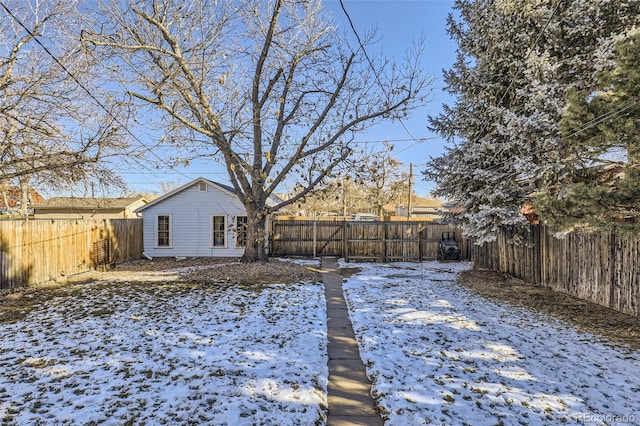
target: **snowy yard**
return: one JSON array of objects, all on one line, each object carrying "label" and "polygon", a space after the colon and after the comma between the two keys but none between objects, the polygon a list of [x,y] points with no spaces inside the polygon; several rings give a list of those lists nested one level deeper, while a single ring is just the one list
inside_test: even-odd
[{"label": "snowy yard", "polygon": [[20,321],[0,324],[0,424],[34,424],[203,424],[220,425],[269,424],[290,425],[325,422],[327,398],[326,311],[323,288],[320,284],[269,285],[247,288],[231,285],[180,285],[166,280],[176,279],[175,274],[158,274],[154,283],[127,283],[125,276],[120,283],[96,283],[57,290],[59,295]]},{"label": "snowy yard", "polygon": [[[217,284],[180,284],[179,270],[153,272],[142,280],[135,273],[119,272],[111,280],[56,289],[54,296],[16,320],[0,319],[0,424],[107,424],[316,425],[326,423],[327,383],[326,309],[322,284],[255,285]],[[373,391],[389,425],[441,425],[640,424],[640,355],[524,309],[494,304],[455,284],[456,275],[470,264],[429,262],[421,264],[348,264],[362,269],[345,283],[346,296],[363,358],[374,383]]]},{"label": "snowy yard", "polygon": [[640,353],[609,345],[600,338],[574,330],[561,323],[521,308],[497,305],[477,296],[454,283],[456,274],[470,264],[428,262],[421,265],[404,263],[389,265],[361,264],[345,264],[364,268],[344,286],[356,336],[361,343],[361,354],[374,385],[373,392],[388,417],[387,425],[418,425],[423,424],[466,425],[640,424]]}]

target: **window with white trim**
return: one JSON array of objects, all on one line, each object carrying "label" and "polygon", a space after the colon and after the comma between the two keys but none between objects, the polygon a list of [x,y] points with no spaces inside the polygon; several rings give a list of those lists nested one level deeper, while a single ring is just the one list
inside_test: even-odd
[{"label": "window with white trim", "polygon": [[171,215],[156,215],[156,246],[160,248],[161,247],[171,247]]},{"label": "window with white trim", "polygon": [[212,243],[212,247],[226,247],[226,216],[222,215],[212,215],[212,237],[211,241]]},{"label": "window with white trim", "polygon": [[246,247],[247,241],[247,216],[236,216],[235,220],[236,236],[236,247]]}]

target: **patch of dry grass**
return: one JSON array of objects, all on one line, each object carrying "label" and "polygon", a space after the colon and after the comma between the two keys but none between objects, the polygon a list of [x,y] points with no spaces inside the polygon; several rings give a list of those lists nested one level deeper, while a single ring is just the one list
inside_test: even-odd
[{"label": "patch of dry grass", "polygon": [[555,292],[548,288],[537,286],[508,275],[475,268],[461,273],[458,278],[458,283],[470,289],[487,298],[506,302],[518,306],[525,306],[529,308],[561,319],[575,327],[628,345],[634,349],[640,349],[640,318],[636,318],[596,304],[560,293]]},{"label": "patch of dry grass", "polygon": [[54,298],[82,291],[87,283],[93,283],[94,288],[102,285],[111,287],[115,293],[118,287],[124,285],[129,292],[134,285],[137,291],[144,292],[150,287],[149,283],[166,282],[173,286],[185,286],[215,284],[219,286],[230,285],[239,286],[247,290],[259,290],[262,286],[270,284],[288,284],[304,282],[321,282],[321,275],[318,270],[308,266],[292,262],[273,260],[266,263],[241,263],[235,258],[195,258],[179,259],[167,258],[142,259],[121,264],[111,271],[93,271],[70,278],[69,283],[46,287],[19,289],[0,298],[0,323],[16,321],[22,319],[35,308],[41,307]]}]

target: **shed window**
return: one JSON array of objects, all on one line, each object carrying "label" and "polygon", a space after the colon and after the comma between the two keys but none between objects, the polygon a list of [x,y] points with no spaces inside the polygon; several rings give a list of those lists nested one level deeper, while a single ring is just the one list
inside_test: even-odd
[{"label": "shed window", "polygon": [[236,216],[236,247],[246,247],[247,239],[247,216]]},{"label": "shed window", "polygon": [[200,181],[202,182],[199,182],[199,191],[202,192],[207,192],[207,184],[208,183]]},{"label": "shed window", "polygon": [[158,215],[156,221],[157,225],[156,230],[157,228],[157,247],[171,247],[171,215]]},{"label": "shed window", "polygon": [[212,247],[226,247],[226,225],[225,221],[226,217],[224,215],[218,216],[214,215],[212,218]]}]

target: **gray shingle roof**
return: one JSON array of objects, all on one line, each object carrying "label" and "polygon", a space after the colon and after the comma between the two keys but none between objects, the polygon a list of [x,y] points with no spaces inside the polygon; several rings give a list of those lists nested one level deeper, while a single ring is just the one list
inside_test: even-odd
[{"label": "gray shingle roof", "polygon": [[89,198],[67,197],[54,197],[35,206],[38,209],[59,209],[63,208],[84,209],[124,209],[144,197],[101,198]]}]

